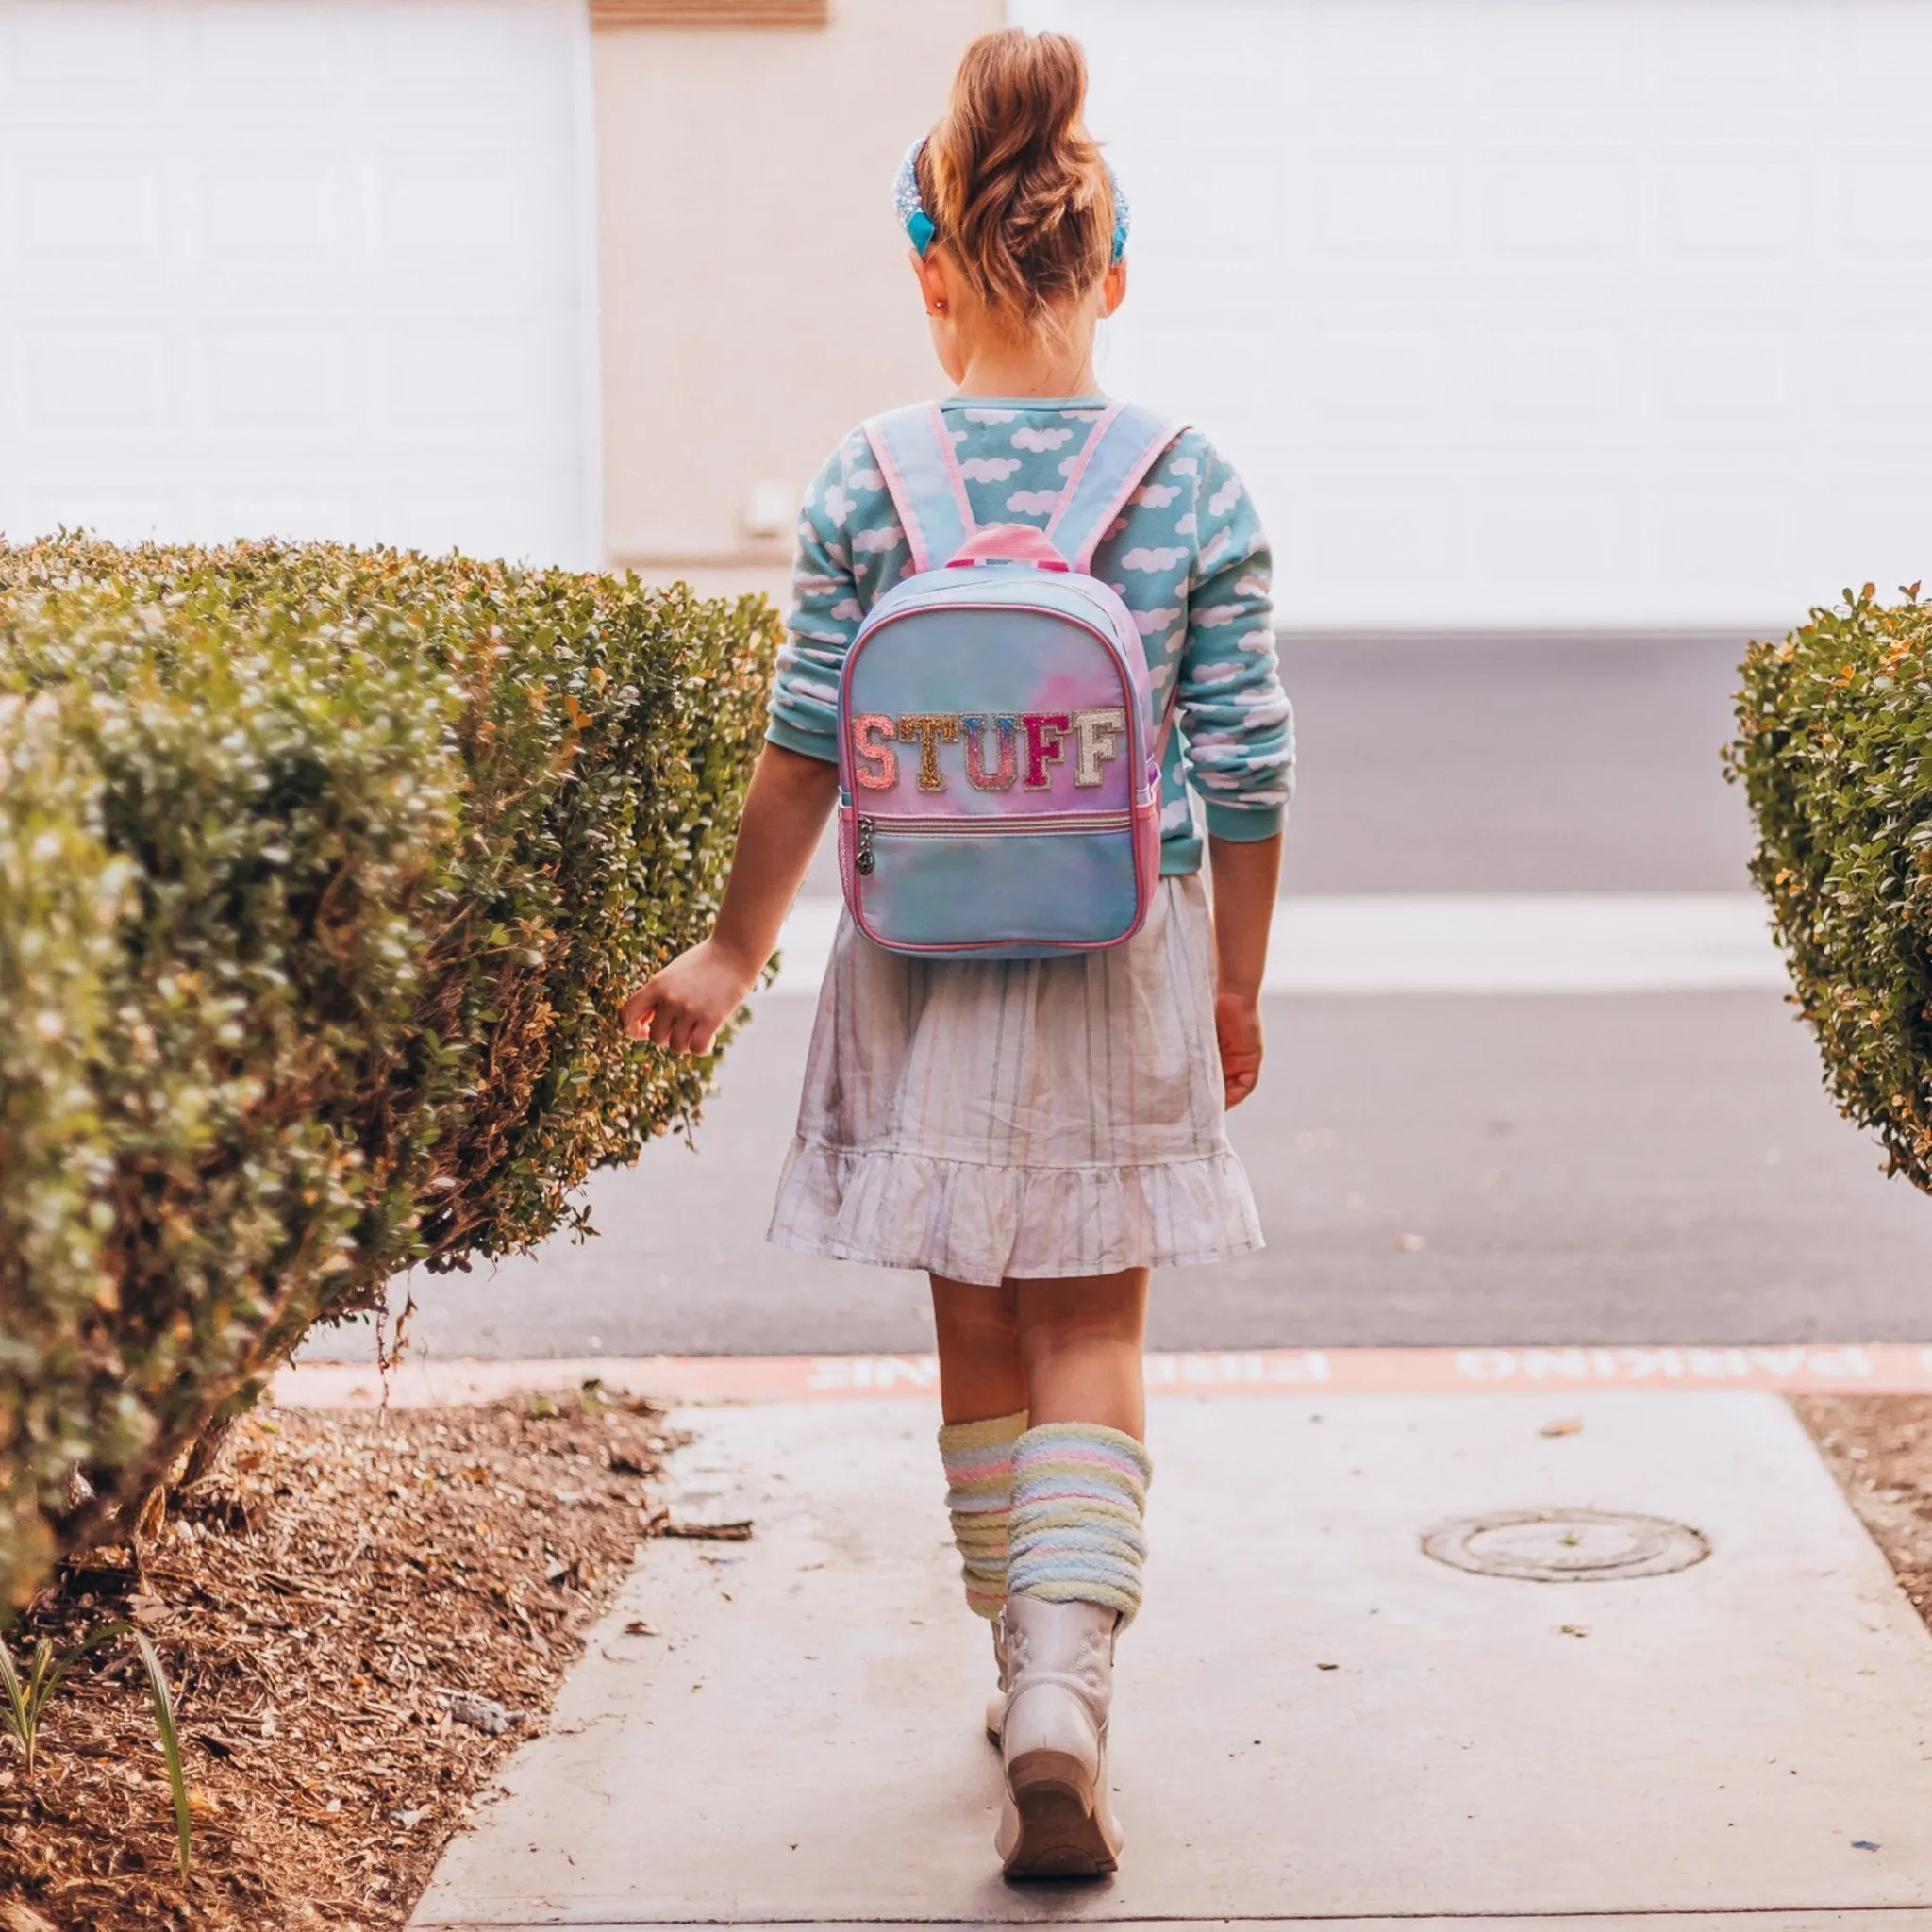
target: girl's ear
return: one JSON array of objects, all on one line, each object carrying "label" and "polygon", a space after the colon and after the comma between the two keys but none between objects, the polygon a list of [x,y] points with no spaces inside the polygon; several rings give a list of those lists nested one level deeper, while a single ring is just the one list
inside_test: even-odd
[{"label": "girl's ear", "polygon": [[908,252],[908,258],[921,288],[923,301],[929,317],[944,316],[951,308],[942,254],[935,248],[923,258],[915,248]]},{"label": "girl's ear", "polygon": [[1109,318],[1116,312],[1125,298],[1128,283],[1126,259],[1123,258],[1111,263],[1101,282],[1101,299],[1097,312],[1101,319]]},{"label": "girl's ear", "polygon": [[947,376],[956,383],[962,380],[966,359],[961,350],[958,315],[943,251],[934,245],[923,258],[915,249],[908,252],[922,295],[935,353]]}]

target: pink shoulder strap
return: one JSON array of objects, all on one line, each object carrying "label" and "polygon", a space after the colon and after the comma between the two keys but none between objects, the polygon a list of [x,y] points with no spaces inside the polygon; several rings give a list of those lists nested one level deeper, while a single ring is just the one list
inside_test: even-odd
[{"label": "pink shoulder strap", "polygon": [[868,419],[862,425],[907,537],[915,571],[922,573],[947,563],[977,531],[952,438],[937,402],[907,407]]},{"label": "pink shoulder strap", "polygon": [[1113,403],[1100,416],[1076,458],[1046,532],[1075,571],[1091,574],[1093,553],[1135,491],[1185,426],[1138,406]]}]

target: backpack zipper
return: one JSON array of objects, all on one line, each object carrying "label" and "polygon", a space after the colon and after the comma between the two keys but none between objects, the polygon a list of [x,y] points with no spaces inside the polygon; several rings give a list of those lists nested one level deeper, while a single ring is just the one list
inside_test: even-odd
[{"label": "backpack zipper", "polygon": [[1134,817],[1130,809],[1041,814],[1031,818],[970,818],[907,815],[861,816],[857,819],[855,866],[861,876],[870,876],[876,867],[874,841],[878,836],[1042,836],[1130,830]]}]

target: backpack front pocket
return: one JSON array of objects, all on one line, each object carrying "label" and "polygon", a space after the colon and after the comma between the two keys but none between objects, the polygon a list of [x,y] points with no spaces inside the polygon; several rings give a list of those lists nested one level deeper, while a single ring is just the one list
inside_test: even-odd
[{"label": "backpack front pocket", "polygon": [[846,850],[855,922],[870,939],[895,949],[969,955],[1038,947],[1043,953],[1109,945],[1129,937],[1143,917],[1143,891],[1135,859],[1132,812],[1112,809],[977,818],[852,813]]}]

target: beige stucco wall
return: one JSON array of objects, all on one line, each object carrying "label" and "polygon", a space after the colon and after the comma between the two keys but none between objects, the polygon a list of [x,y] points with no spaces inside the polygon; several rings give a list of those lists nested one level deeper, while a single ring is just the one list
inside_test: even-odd
[{"label": "beige stucco wall", "polygon": [[941,383],[889,203],[892,175],[908,142],[938,116],[958,54],[974,35],[1003,22],[1003,0],[833,0],[830,26],[818,30],[603,28],[593,38],[597,132],[607,545],[613,562],[706,582],[762,579],[789,555],[790,535],[754,540],[741,521],[748,497],[762,483],[795,500],[836,439],[864,413],[936,391]]}]

